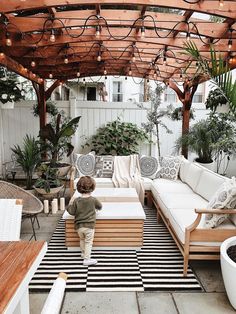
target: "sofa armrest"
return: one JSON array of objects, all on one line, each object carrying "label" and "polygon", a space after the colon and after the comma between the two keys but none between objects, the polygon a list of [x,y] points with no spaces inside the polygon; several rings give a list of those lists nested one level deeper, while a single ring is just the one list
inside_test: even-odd
[{"label": "sofa armrest", "polygon": [[236,214],[236,209],[195,209],[195,213],[200,214]]}]

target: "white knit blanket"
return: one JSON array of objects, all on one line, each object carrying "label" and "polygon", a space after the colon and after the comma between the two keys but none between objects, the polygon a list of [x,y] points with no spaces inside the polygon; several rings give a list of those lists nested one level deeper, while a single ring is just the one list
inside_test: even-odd
[{"label": "white knit blanket", "polygon": [[114,161],[114,170],[112,180],[115,187],[126,188],[130,187],[135,188],[139,196],[139,199],[142,204],[144,204],[144,190],[143,181],[141,175],[139,161],[139,156],[137,155],[130,155],[128,156],[115,156]]}]

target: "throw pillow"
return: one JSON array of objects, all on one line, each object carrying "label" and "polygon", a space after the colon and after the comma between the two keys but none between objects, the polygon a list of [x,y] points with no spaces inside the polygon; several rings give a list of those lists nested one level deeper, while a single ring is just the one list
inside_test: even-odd
[{"label": "throw pillow", "polygon": [[90,153],[85,155],[83,154],[75,154],[77,155],[76,157],[75,166],[78,172],[79,176],[92,176],[94,175],[95,165],[95,157],[93,153]]},{"label": "throw pillow", "polygon": [[95,177],[112,178],[114,167],[114,156],[110,155],[106,155],[102,156],[96,156],[95,159]]},{"label": "throw pillow", "polygon": [[[225,181],[215,193],[208,203],[207,209],[229,209],[234,208],[236,201],[236,181],[234,177],[232,179]],[[217,215],[215,214],[207,214],[205,217],[205,227],[208,228],[214,228],[218,226],[226,220],[229,216],[228,214]]]},{"label": "throw pillow", "polygon": [[170,156],[166,156],[161,159],[161,164],[160,177],[163,178],[173,180],[177,180],[180,167],[182,161],[182,157]]},{"label": "throw pillow", "polygon": [[142,177],[146,177],[152,179],[153,179],[157,178],[158,174],[158,173],[160,170],[160,166],[159,161],[158,159],[154,157],[142,156],[140,159],[140,168]]}]

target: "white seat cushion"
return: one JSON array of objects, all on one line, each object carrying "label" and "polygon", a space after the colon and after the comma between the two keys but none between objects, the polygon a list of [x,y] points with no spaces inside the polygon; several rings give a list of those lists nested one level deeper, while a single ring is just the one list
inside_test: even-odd
[{"label": "white seat cushion", "polygon": [[191,188],[180,180],[176,180],[176,181],[160,178],[153,180],[153,184],[151,190],[159,194],[165,193],[167,192],[173,194],[190,194],[194,193]]},{"label": "white seat cushion", "polygon": [[179,209],[192,208],[192,210],[196,208],[206,208],[208,202],[205,200],[200,196],[196,194],[174,194],[172,197],[172,195],[168,193],[164,193],[160,195],[162,200],[162,201],[168,209],[177,208]]},{"label": "white seat cushion", "polygon": [[[177,209],[173,208],[169,210],[169,219],[172,227],[175,231],[180,241],[184,244],[185,242],[185,228],[189,226],[194,222],[197,217],[197,215],[193,210],[192,208],[184,209]],[[217,227],[217,229],[235,229],[235,227],[232,222],[230,222],[228,218],[227,220],[223,222],[220,226]],[[221,244],[218,242],[191,242],[192,245],[217,246]],[[198,228],[204,228],[204,215],[202,215],[202,218],[198,226]]]},{"label": "white seat cushion", "polygon": [[185,182],[191,187],[194,192],[198,184],[201,174],[203,170],[195,164],[191,163],[188,168],[188,170],[185,178]]},{"label": "white seat cushion", "polygon": [[150,191],[153,184],[153,180],[149,178],[145,177],[142,177],[144,186],[144,188],[146,191]]},{"label": "white seat cushion", "polygon": [[208,170],[203,170],[205,171],[202,171],[199,181],[196,187],[196,193],[197,193],[204,198],[209,201],[211,198],[222,184],[225,182],[226,178]]}]

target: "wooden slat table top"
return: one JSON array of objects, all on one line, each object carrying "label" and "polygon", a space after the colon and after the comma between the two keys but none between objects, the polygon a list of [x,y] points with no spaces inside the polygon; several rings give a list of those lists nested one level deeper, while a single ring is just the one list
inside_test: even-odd
[{"label": "wooden slat table top", "polygon": [[30,269],[35,260],[45,244],[45,241],[36,241],[32,242],[26,241],[16,241],[4,242],[0,241],[0,313],[2,313],[13,296],[26,275]]}]

